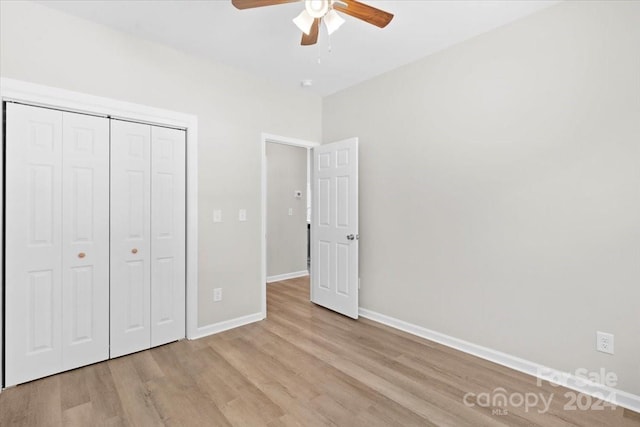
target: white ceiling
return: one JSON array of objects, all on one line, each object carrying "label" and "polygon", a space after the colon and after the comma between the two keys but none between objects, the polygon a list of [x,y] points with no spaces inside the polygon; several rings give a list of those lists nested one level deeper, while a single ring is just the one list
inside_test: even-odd
[{"label": "white ceiling", "polygon": [[[330,43],[323,27],[317,46],[300,46],[301,34],[291,20],[304,8],[300,2],[239,11],[231,5],[231,0],[135,1],[62,1],[48,0],[40,3],[120,30],[143,38],[168,45],[174,48],[230,65],[284,85],[327,95],[408,63],[552,5],[558,1],[507,0],[489,1],[458,0],[448,1],[421,0],[369,1],[364,2],[392,13],[396,16],[384,30],[348,16],[343,15],[347,22],[331,36]],[[303,89],[300,84],[303,79],[313,79],[313,87]]]}]

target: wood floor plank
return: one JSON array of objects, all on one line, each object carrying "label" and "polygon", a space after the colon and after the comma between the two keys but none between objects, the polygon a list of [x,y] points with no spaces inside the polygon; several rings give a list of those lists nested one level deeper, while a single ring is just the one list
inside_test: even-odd
[{"label": "wood floor plank", "polygon": [[216,405],[212,405],[209,397],[198,385],[182,386],[166,377],[161,377],[147,383],[149,394],[149,399],[162,420],[163,425],[170,426],[180,426],[191,425],[200,426],[213,425],[222,427],[231,426],[226,417]]},{"label": "wood floor plank", "polygon": [[92,405],[93,421],[96,425],[104,425],[115,426],[124,425],[124,414],[111,372],[109,368],[109,362],[103,362],[83,368],[83,372]]},{"label": "wood floor plank", "polygon": [[62,416],[62,423],[64,426],[75,427],[82,427],[94,424],[95,423],[94,418],[92,404],[91,402],[87,402],[82,404],[69,408],[63,411]]},{"label": "wood floor plank", "polygon": [[48,425],[60,425],[62,422],[62,410],[60,390],[60,375],[55,375],[30,383],[31,386],[28,398],[29,403],[26,412],[25,425],[31,426]]},{"label": "wood floor plank", "polygon": [[0,393],[0,425],[22,426],[26,425],[26,420],[28,413],[28,409],[30,402],[30,395],[32,386],[29,383],[24,385],[11,387]]},{"label": "wood floor plank", "polygon": [[60,376],[61,398],[62,411],[90,402],[90,397],[89,390],[86,383],[86,376],[84,370],[86,368],[81,368],[62,373]]},{"label": "wood floor plank", "polygon": [[141,425],[152,426],[164,425],[163,421],[153,404],[150,398],[146,383],[142,382],[136,370],[131,357],[124,356],[108,362],[115,386],[126,420],[135,420],[137,424]]},{"label": "wood floor plank", "polygon": [[[388,327],[366,319],[354,320],[309,303],[309,283],[307,277],[268,284],[268,316],[266,320],[193,341],[182,341],[9,388],[0,393],[0,426],[243,426],[296,427],[333,426],[357,427],[394,426],[599,426],[640,427],[640,414],[620,409],[566,411],[566,389],[545,383],[539,384],[535,378],[459,351]],[[480,405],[476,396],[502,389],[511,394],[537,393],[553,399],[545,412],[542,404],[531,408],[519,406],[493,407]],[[475,394],[470,406],[463,401],[469,392]]]}]

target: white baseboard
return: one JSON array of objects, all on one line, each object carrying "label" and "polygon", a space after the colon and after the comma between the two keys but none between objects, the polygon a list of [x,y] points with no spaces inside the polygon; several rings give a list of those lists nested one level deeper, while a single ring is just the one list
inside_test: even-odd
[{"label": "white baseboard", "polygon": [[508,354],[462,340],[413,324],[363,308],[359,308],[359,315],[363,317],[411,334],[455,349],[544,380],[558,383],[560,378],[562,386],[631,410],[640,413],[640,396],[600,384],[588,381],[573,374],[563,372]]},{"label": "white baseboard", "polygon": [[193,336],[189,337],[189,339],[196,339],[219,333],[225,331],[259,321],[264,319],[264,314],[260,312],[236,318],[197,328],[197,333]]},{"label": "white baseboard", "polygon": [[304,270],[302,271],[294,272],[277,275],[267,277],[266,282],[269,283],[285,280],[290,279],[308,276],[309,274],[308,270]]}]

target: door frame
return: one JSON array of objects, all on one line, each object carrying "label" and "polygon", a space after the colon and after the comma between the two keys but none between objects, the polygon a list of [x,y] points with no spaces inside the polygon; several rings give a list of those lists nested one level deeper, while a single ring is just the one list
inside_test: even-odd
[{"label": "door frame", "polygon": [[[312,148],[320,145],[320,143],[301,139],[286,137],[262,132],[260,141],[261,145],[261,311],[263,319],[267,317],[267,302],[266,298],[267,272],[266,262],[267,254],[266,244],[267,212],[266,204],[267,202],[267,174],[266,143],[274,143],[306,148],[308,157]],[[306,173],[310,174],[309,165]]]},{"label": "door frame", "polygon": [[[188,339],[197,338],[198,300],[198,198],[198,174],[197,170],[198,162],[198,116],[143,105],[56,88],[3,77],[0,80],[0,102],[5,103],[10,101],[74,112],[132,121],[153,125],[172,127],[186,130],[187,139],[186,166],[186,328],[185,334]],[[4,152],[0,149],[0,187],[4,188]],[[3,328],[3,292],[0,292],[0,332]],[[0,224],[4,223],[4,197],[0,197]],[[4,245],[0,245],[0,269],[4,269]],[[2,366],[2,360],[4,337],[0,341],[0,366]],[[4,141],[4,126],[0,126],[0,141]],[[4,382],[0,368],[0,385]],[[0,234],[3,241],[5,237]]]}]

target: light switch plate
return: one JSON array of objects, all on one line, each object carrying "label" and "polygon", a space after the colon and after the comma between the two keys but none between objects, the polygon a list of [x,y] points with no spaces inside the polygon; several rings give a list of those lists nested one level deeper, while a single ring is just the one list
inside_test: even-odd
[{"label": "light switch plate", "polygon": [[222,211],[219,209],[214,209],[213,214],[213,221],[214,223],[218,223],[222,222]]},{"label": "light switch plate", "polygon": [[246,221],[247,219],[247,214],[246,209],[239,209],[239,212],[238,217],[239,221]]}]

